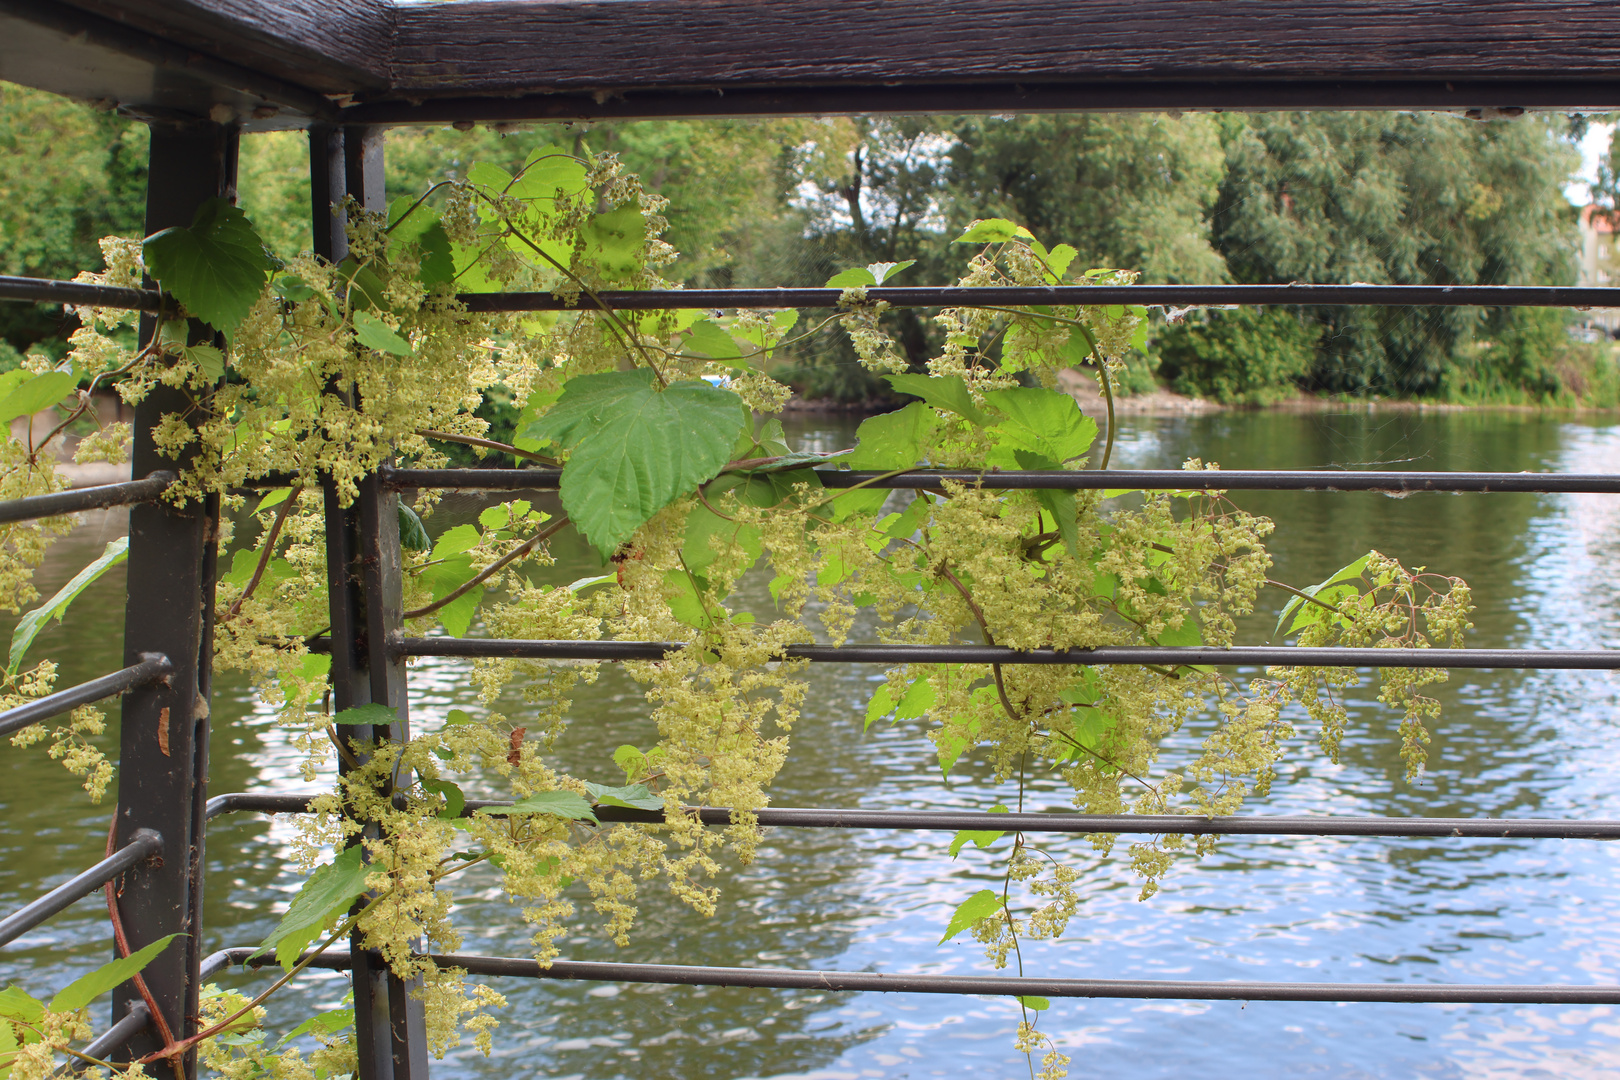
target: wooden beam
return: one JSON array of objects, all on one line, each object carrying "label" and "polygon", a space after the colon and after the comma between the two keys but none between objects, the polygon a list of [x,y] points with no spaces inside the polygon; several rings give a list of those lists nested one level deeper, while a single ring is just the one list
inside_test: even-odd
[{"label": "wooden beam", "polygon": [[928,84],[1300,80],[1610,80],[1620,68],[1620,9],[1610,0],[1052,0],[592,0],[460,0],[398,8],[392,52],[390,95],[475,95],[525,92],[879,86]]},{"label": "wooden beam", "polygon": [[387,0],[71,0],[50,6],[70,6],[182,46],[328,95],[383,90],[388,86],[388,54],[395,6]]}]

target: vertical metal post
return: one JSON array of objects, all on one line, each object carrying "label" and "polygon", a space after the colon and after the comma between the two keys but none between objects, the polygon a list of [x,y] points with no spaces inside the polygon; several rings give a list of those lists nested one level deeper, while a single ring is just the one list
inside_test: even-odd
[{"label": "vertical metal post", "polygon": [[[211,622],[218,503],[192,503],[179,509],[163,502],[131,508],[124,663],[135,663],[143,652],[166,653],[177,670],[164,684],[133,690],[123,697],[116,841],[121,845],[139,828],[153,829],[165,839],[162,857],[125,876],[116,903],[132,950],[172,933],[186,933],[144,970],[144,980],[175,1039],[196,1033],[204,836],[202,809],[206,799],[210,670],[207,628]],[[239,133],[234,128],[206,124],[184,127],[152,126],[146,231],[190,223],[199,204],[212,197],[234,198]],[[186,389],[154,387],[134,411],[133,475],[178,464],[158,451],[151,434],[165,413],[198,414],[197,403]],[[150,1025],[125,1048],[131,1059],[163,1048],[154,1025]],[[127,983],[115,991],[111,1017],[118,1021],[140,995]],[[143,342],[158,330],[150,317],[141,324]],[[187,1055],[185,1075],[195,1075],[195,1055]]]},{"label": "vertical metal post", "polygon": [[[388,643],[402,621],[397,495],[384,491],[375,474],[361,481],[356,501],[347,508],[340,506],[334,482],[324,481],[334,706],[339,711],[371,702],[394,708],[396,720],[386,725],[338,725],[338,736],[344,746],[409,739],[408,708],[403,661],[389,656]],[[423,1003],[410,997],[410,986],[390,973],[377,955],[360,949],[356,941],[353,967],[360,1080],[427,1080],[427,1054]],[[313,190],[348,195],[368,211],[384,209],[382,129],[351,127],[311,134]],[[346,254],[347,243],[342,237],[343,216],[317,204],[317,223],[325,216],[332,222],[325,256],[336,263]],[[326,392],[348,397],[355,388],[335,385]],[[341,188],[333,173],[336,162],[342,161]]]}]

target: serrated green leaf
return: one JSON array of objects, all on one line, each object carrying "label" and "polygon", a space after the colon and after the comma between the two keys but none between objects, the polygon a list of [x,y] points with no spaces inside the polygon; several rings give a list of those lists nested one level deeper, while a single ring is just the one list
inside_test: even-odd
[{"label": "serrated green leaf", "polygon": [[683,353],[720,361],[741,359],[742,351],[737,342],[727,330],[711,319],[704,319],[691,325],[689,336],[680,344]]},{"label": "serrated green leaf", "polygon": [[300,276],[292,274],[285,274],[276,278],[272,285],[272,290],[276,295],[293,302],[298,302],[310,299],[316,295],[315,290]]},{"label": "serrated green leaf", "polygon": [[[1332,590],[1331,598],[1320,595],[1324,590],[1361,576],[1372,554],[1369,552],[1336,572],[1317,585],[1304,587],[1300,591],[1325,603],[1336,604],[1352,591],[1359,593],[1359,589],[1353,586]],[[1299,597],[1293,597],[1284,607],[1279,617],[1273,636],[1282,633],[1284,622],[1298,609],[1299,614],[1289,629],[1290,634],[1327,616],[1321,609]],[[1321,614],[1314,618],[1306,613],[1313,609]]]},{"label": "serrated green leaf", "polygon": [[78,380],[71,372],[51,371],[23,381],[0,400],[0,423],[8,424],[11,420],[32,415],[59,402],[75,389]]},{"label": "serrated green leaf", "polygon": [[446,721],[446,726],[454,726],[471,724],[476,722],[474,717],[466,711],[461,709],[450,709],[447,714]]},{"label": "serrated green leaf", "polygon": [[915,264],[916,260],[906,260],[899,262],[893,262],[869,264],[866,268],[876,284],[880,285]]},{"label": "serrated green leaf", "polygon": [[982,889],[958,906],[949,922],[944,935],[938,944],[943,944],[962,931],[969,928],[983,919],[999,913],[1003,906],[1001,897],[990,889]]},{"label": "serrated green leaf", "polygon": [[[856,433],[857,445],[843,461],[852,469],[886,471],[915,466],[923,457],[922,442],[940,422],[937,414],[923,402],[914,402],[896,411],[869,418],[861,423]],[[842,520],[857,513],[876,514],[889,496],[885,490],[858,489],[836,495],[832,505],[834,520]]]},{"label": "serrated green leaf", "polygon": [[586,256],[595,262],[603,278],[610,281],[619,280],[631,276],[639,268],[641,251],[646,241],[646,218],[636,203],[628,203],[613,210],[593,216],[581,232],[586,244]]},{"label": "serrated green leaf", "polygon": [[341,710],[331,719],[335,725],[356,726],[372,726],[381,727],[394,724],[398,719],[397,709],[379,703],[373,702]]},{"label": "serrated green leaf", "polygon": [[198,369],[209,382],[216,383],[224,377],[225,369],[225,356],[216,346],[209,344],[200,344],[187,347],[184,351],[185,358],[196,365]]},{"label": "serrated green leaf", "polygon": [[570,380],[554,408],[526,431],[529,436],[548,438],[573,450],[561,476],[560,497],[573,522],[605,558],[665,505],[715,476],[728,459],[728,453],[745,422],[739,396],[700,380],[678,381],[659,391],[651,371],[639,370],[587,375]]},{"label": "serrated green leaf", "polygon": [[266,494],[255,507],[253,513],[257,514],[267,509],[271,509],[285,501],[291,496],[293,488],[289,487],[275,489]]},{"label": "serrated green leaf", "polygon": [[481,539],[478,529],[470,524],[463,524],[452,528],[441,535],[433,547],[431,557],[436,560],[443,559],[466,552],[477,545]]},{"label": "serrated green leaf", "polygon": [[14,1019],[27,1023],[32,1023],[41,1019],[45,1011],[45,1005],[18,987],[7,987],[0,991],[0,1018]]},{"label": "serrated green leaf", "polygon": [[412,351],[410,344],[378,317],[366,311],[358,311],[353,314],[356,337],[363,346],[375,350],[401,356],[410,356]]},{"label": "serrated green leaf", "polygon": [[993,218],[978,220],[969,225],[953,243],[995,243],[1008,241],[1020,236],[1033,239],[1028,230],[1007,219]]},{"label": "serrated green leaf", "polygon": [[895,707],[896,703],[887,683],[879,686],[872,696],[866,709],[863,730],[869,729],[876,720],[891,713]]},{"label": "serrated green leaf", "polygon": [[590,804],[585,798],[571,791],[546,791],[534,793],[506,807],[485,807],[478,812],[495,816],[505,816],[513,814],[538,813],[572,820],[597,821]]},{"label": "serrated green leaf", "polygon": [[665,806],[662,797],[653,794],[645,784],[637,783],[621,786],[609,786],[586,782],[586,786],[595,805],[651,810],[661,810]]},{"label": "serrated green leaf", "polygon": [[688,516],[682,550],[682,558],[687,568],[694,573],[703,573],[719,556],[719,552],[735,546],[747,554],[750,568],[764,552],[759,528],[734,520],[728,520],[699,503]]},{"label": "serrated green leaf", "polygon": [[123,958],[112,961],[81,977],[62,989],[51,1000],[49,1008],[51,1012],[69,1012],[85,1007],[102,994],[113,989],[141,971],[176,939],[187,935],[177,933],[165,936]]},{"label": "serrated green leaf", "polygon": [[1067,462],[1084,454],[1094,442],[1098,431],[1095,421],[1083,414],[1074,398],[1067,394],[1040,388],[1021,388],[986,392],[985,399],[1005,417],[993,429],[999,441],[1011,446],[1043,454],[1060,463]]},{"label": "serrated green leaf", "polygon": [[298,957],[329,925],[344,914],[365,891],[365,882],[371,868],[364,860],[363,846],[357,845],[344,849],[333,862],[316,868],[295,896],[288,911],[252,955],[257,956],[273,950],[278,963],[289,972],[296,964]]},{"label": "serrated green leaf", "polygon": [[271,267],[263,242],[244,213],[223,199],[213,198],[201,204],[190,226],[165,229],[147,238],[143,246],[145,265],[166,291],[172,293],[191,314],[224,332],[233,331],[258,299]]},{"label": "serrated green leaf", "polygon": [[412,197],[403,196],[390,203],[388,215],[390,261],[402,249],[414,247],[419,261],[418,279],[427,288],[454,279],[455,269],[451,241],[441,222],[438,211]]},{"label": "serrated green leaf", "polygon": [[401,499],[397,504],[397,515],[401,547],[410,551],[431,551],[433,544],[421,519],[408,503]]},{"label": "serrated green leaf", "polygon": [[877,281],[871,270],[865,267],[852,267],[838,273],[828,280],[825,287],[832,288],[851,288],[876,285]]},{"label": "serrated green leaf", "polygon": [[423,778],[420,782],[424,790],[442,796],[447,803],[436,816],[440,819],[453,821],[459,818],[465,806],[466,799],[462,789],[456,784],[449,781]]},{"label": "serrated green leaf", "polygon": [[1050,1002],[1047,998],[1031,995],[1021,995],[1013,998],[1026,1008],[1035,1011],[1044,1011],[1050,1009]]},{"label": "serrated green leaf", "polygon": [[127,557],[128,537],[123,537],[109,542],[100,556],[84,568],[42,605],[25,614],[14,629],[10,646],[8,672],[14,675],[34,639],[52,617],[60,621],[73,600],[109,569],[125,561]]},{"label": "serrated green leaf", "polygon": [[958,414],[977,426],[988,427],[991,419],[976,405],[964,380],[959,376],[937,376],[901,374],[884,376],[897,392],[920,397],[928,405]]},{"label": "serrated green leaf", "polygon": [[355,1019],[355,1010],[351,1008],[333,1010],[308,1019],[282,1036],[275,1046],[279,1048],[297,1037],[308,1034],[333,1035],[354,1025]]}]

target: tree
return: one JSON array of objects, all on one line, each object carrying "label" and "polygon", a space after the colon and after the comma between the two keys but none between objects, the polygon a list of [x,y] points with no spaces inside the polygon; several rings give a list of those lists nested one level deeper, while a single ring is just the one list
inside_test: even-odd
[{"label": "tree", "polygon": [[[1236,280],[1245,283],[1566,284],[1574,282],[1575,215],[1561,192],[1576,159],[1555,121],[1529,118],[1507,123],[1480,123],[1449,115],[1369,113],[1268,114],[1226,118],[1221,125],[1227,165],[1214,220],[1214,239]],[[1439,390],[1454,356],[1479,332],[1504,322],[1505,314],[1465,308],[1340,308],[1309,312],[1321,330],[1310,382],[1320,389],[1358,393],[1424,393]]]},{"label": "tree", "polygon": [[[102,264],[97,242],[101,236],[139,234],[143,217],[146,176],[146,127],[47,93],[0,82],[0,274],[68,279],[84,268]],[[56,356],[66,351],[66,337],[77,323],[64,318],[59,308],[10,304],[0,306],[0,368],[16,367],[17,354],[34,349]]]}]

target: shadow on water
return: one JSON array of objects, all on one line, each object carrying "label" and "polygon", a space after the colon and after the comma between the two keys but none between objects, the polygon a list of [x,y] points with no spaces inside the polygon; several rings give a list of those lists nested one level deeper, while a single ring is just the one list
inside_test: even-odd
[{"label": "shadow on water", "polygon": [[[1027,946],[1026,970],[1050,976],[1334,981],[1620,982],[1620,894],[1612,849],[1584,842],[1299,839],[1230,841],[1200,863],[1179,865],[1157,897],[1140,904],[1129,872],[1069,839],[1044,845],[1085,866],[1083,909],[1064,941]],[[1024,1074],[1010,1043],[1017,1008],[1006,1000],[511,982],[493,1059],[463,1049],[433,1070],[438,1076],[719,1077],[909,1077]],[[1042,1023],[1075,1059],[1074,1076],[1174,1077],[1196,1062],[1217,1075],[1515,1077],[1611,1075],[1620,1064],[1620,1022],[1612,1008],[1058,1001]],[[948,857],[949,835],[774,830],[750,867],[727,867],[726,898],[713,920],[694,916],[654,884],[643,888],[640,925],[626,950],[602,942],[583,919],[564,956],[638,961],[970,973],[990,970],[972,943],[934,946],[952,905],[993,879],[999,849]],[[1472,645],[1546,648],[1620,646],[1620,503],[1597,496],[1236,493],[1236,503],[1279,521],[1273,576],[1298,584],[1316,582],[1371,547],[1471,582],[1479,608]],[[1255,812],[1620,817],[1614,753],[1616,680],[1603,673],[1455,672],[1422,781],[1405,784],[1389,716],[1369,679],[1351,695],[1351,727],[1337,764],[1325,760],[1304,728],[1275,791]],[[1120,466],[1173,467],[1192,455],[1232,468],[1323,466],[1430,469],[1620,471],[1620,429],[1530,414],[1360,412],[1129,419],[1121,424]],[[1003,796],[971,760],[941,780],[920,725],[902,723],[861,734],[860,720],[877,668],[812,668],[811,689],[775,805],[984,808]],[[87,807],[73,780],[40,753],[0,749],[0,907],[10,907],[96,858],[104,841],[107,809]],[[259,941],[301,880],[284,868],[292,824],[241,814],[213,825],[206,914],[208,947]],[[218,682],[211,790],[303,789],[296,751],[237,680]],[[575,720],[556,748],[564,768],[607,777],[613,748],[651,738],[639,688],[612,669],[577,697]],[[49,991],[106,955],[102,910],[89,901],[0,953],[0,979]],[[122,577],[110,573],[35,650],[61,660],[64,684],[117,666],[122,622]],[[528,946],[519,916],[486,880],[470,876],[455,887],[468,951],[522,955]],[[427,728],[477,699],[465,664],[434,659],[412,667],[412,721]],[[40,584],[49,593],[122,529],[119,514],[94,516],[54,550]],[[324,975],[274,1009],[273,1022],[293,1023],[342,995],[341,979]],[[852,420],[797,421],[794,442],[823,450],[850,444]],[[1243,629],[1249,644],[1265,640],[1281,601],[1271,596]],[[596,571],[594,555],[563,551],[562,580]],[[477,512],[462,499],[429,522],[435,532]],[[1203,729],[1194,724],[1169,746],[1169,759],[1192,751]],[[1031,786],[1035,806],[1065,804],[1050,781]],[[525,709],[517,694],[495,706],[516,717]]]}]

